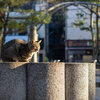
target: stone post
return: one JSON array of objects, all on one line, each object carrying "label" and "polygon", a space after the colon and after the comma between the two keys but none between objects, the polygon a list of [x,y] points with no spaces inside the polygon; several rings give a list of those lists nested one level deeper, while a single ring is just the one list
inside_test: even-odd
[{"label": "stone post", "polygon": [[28,73],[28,100],[65,100],[65,64],[63,63],[51,63],[47,62],[49,63],[29,63],[28,66],[28,71],[27,69]]},{"label": "stone post", "polygon": [[25,65],[23,65],[24,63],[13,62],[11,63],[0,63],[0,100],[26,100],[26,69]]},{"label": "stone post", "polygon": [[[30,40],[29,38],[30,41],[34,39],[36,40],[34,41],[38,41],[38,40],[37,27],[35,26],[31,26],[30,29],[30,35],[29,36]],[[32,62],[38,62],[38,53],[37,52],[35,53],[34,54],[32,58]]]},{"label": "stone post", "polygon": [[65,66],[65,100],[88,100],[88,63],[66,63]]},{"label": "stone post", "polygon": [[95,67],[95,63],[88,63],[88,67],[89,73],[88,71],[89,75],[88,74],[89,78],[88,81],[89,79],[89,85],[88,83],[89,88],[88,86],[89,89],[88,91],[89,93],[89,100],[95,100],[95,71],[96,71]]}]

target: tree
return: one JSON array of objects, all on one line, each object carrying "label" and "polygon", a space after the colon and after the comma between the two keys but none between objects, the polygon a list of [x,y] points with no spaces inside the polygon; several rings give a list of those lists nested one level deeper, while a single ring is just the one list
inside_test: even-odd
[{"label": "tree", "polygon": [[[83,30],[90,31],[92,36],[92,43],[93,53],[92,60],[95,61],[93,60],[98,60],[97,57],[98,57],[99,47],[99,23],[100,21],[98,20],[98,16],[96,16],[96,20],[93,21],[93,13],[91,10],[90,17],[90,24],[87,23],[87,18],[82,15],[84,14],[80,13],[77,14],[78,18],[73,24],[72,22],[73,26],[73,27],[77,27],[77,26],[81,29],[79,30]],[[93,9],[97,11],[95,12],[98,13],[98,7],[93,8],[93,6],[91,6],[92,11]],[[96,33],[94,33],[94,30],[96,30]]]},{"label": "tree", "polygon": [[[44,23],[49,23],[51,19],[51,18],[50,14],[46,14],[46,16],[44,11],[38,12],[37,12],[32,9],[20,9],[20,5],[21,6],[30,2],[32,0],[0,0],[0,49],[1,51],[1,47],[4,43],[6,35],[12,33],[12,30],[19,32],[26,31],[27,27],[27,25],[31,25],[30,26],[39,24]],[[14,9],[14,12],[16,12],[16,14],[20,15],[18,19],[18,17],[12,18],[14,17],[9,17],[9,15],[12,9]],[[20,22],[19,23],[15,20],[20,19]],[[28,17],[27,15],[28,13]],[[2,30],[3,28],[3,32]]]}]

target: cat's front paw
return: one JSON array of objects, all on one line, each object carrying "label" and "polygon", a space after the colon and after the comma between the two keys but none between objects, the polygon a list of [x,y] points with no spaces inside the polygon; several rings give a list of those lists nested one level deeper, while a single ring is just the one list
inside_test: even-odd
[{"label": "cat's front paw", "polygon": [[13,61],[16,62],[18,62],[18,59],[14,57],[13,56]]},{"label": "cat's front paw", "polygon": [[23,60],[21,61],[23,62],[30,62],[26,59],[25,59]]}]

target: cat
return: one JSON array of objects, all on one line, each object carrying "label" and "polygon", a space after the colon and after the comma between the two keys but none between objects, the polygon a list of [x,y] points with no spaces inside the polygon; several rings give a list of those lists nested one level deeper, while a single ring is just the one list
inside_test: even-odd
[{"label": "cat", "polygon": [[2,46],[1,53],[1,58],[3,62],[30,62],[32,57],[34,53],[39,51],[40,47],[40,44],[42,40],[38,41],[38,42],[33,39],[33,40],[28,43],[27,43],[24,41],[19,39],[15,39],[13,40],[12,40],[8,42],[4,45]]}]

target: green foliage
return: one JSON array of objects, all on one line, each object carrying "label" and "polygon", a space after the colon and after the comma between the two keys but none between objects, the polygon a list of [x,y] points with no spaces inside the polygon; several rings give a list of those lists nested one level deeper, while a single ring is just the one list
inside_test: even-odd
[{"label": "green foliage", "polygon": [[57,21],[61,22],[65,20],[65,13],[62,13],[62,14],[59,12],[53,15],[53,17],[55,17]]},{"label": "green foliage", "polygon": [[[26,16],[23,22],[22,20],[20,23],[22,25],[24,24],[24,26],[27,25],[25,26],[30,25],[35,25],[39,24],[44,23],[48,24],[51,20],[51,14],[48,13],[47,15],[44,11],[43,13],[43,11],[39,12],[32,10],[34,9],[30,10],[22,10],[18,9],[20,10],[13,10],[22,14],[28,15],[27,14],[30,16]],[[22,27],[22,26],[21,26],[21,27]]]},{"label": "green foliage", "polygon": [[20,6],[18,5],[24,4],[30,1],[31,0],[0,0],[0,6],[4,7],[8,7],[6,6],[10,5],[10,7]]},{"label": "green foliage", "polygon": [[80,26],[84,25],[83,21],[79,20],[75,22],[72,24],[76,26]]},{"label": "green foliage", "polygon": [[7,26],[11,32],[12,29],[19,31],[26,31],[27,29],[27,25],[24,21],[20,21],[20,23],[16,22],[16,20],[10,20],[8,25]]},{"label": "green foliage", "polygon": [[40,12],[33,12],[35,13],[31,15],[31,19],[33,20],[30,20],[34,22],[32,23],[35,25],[42,23],[47,23],[48,24],[51,20],[51,14],[46,14],[46,13],[42,11]]},{"label": "green foliage", "polygon": [[90,28],[88,27],[82,27],[79,29],[83,30],[90,31]]},{"label": "green foliage", "polygon": [[49,60],[45,55],[45,62],[49,62]]},{"label": "green foliage", "polygon": [[91,31],[89,26],[86,26],[87,22],[86,22],[88,18],[83,16],[85,15],[82,13],[77,13],[76,15],[78,16],[77,21],[76,19],[74,23],[72,23],[72,27],[75,27],[73,28],[78,27],[79,27],[81,31],[82,30]]},{"label": "green foliage", "polygon": [[86,19],[88,18],[80,19],[78,17],[77,21],[76,19],[74,23],[72,23],[72,27],[79,27],[83,26],[86,22]]},{"label": "green foliage", "polygon": [[[42,12],[37,12],[32,9],[26,10],[22,10],[18,8],[19,6],[28,2],[32,0],[0,0],[0,27],[5,27],[3,23],[6,23],[3,21],[10,21],[8,22],[7,23],[6,27],[10,29],[9,30],[13,29],[17,29],[19,31],[23,31],[27,30],[27,25],[35,25],[43,23],[47,23],[48,24],[51,20],[51,14],[46,14],[45,12],[41,11]],[[23,20],[18,23],[16,22],[18,21],[14,20],[16,18],[12,19],[8,19],[10,18],[6,16],[7,18],[7,20],[5,20],[5,12],[9,12],[6,14],[8,15],[12,7],[13,9],[14,7],[18,7],[13,11],[21,15],[24,15],[24,22]]]},{"label": "green foliage", "polygon": [[[100,4],[100,1],[98,0],[77,0],[80,2],[87,2],[96,3]],[[72,0],[70,1],[74,1],[76,0]]]},{"label": "green foliage", "polygon": [[86,21],[88,18],[83,16],[85,15],[81,12],[82,13],[78,13],[76,14],[77,16],[77,21],[76,19],[74,23],[72,23],[72,27],[80,27],[83,29],[85,28],[82,28],[84,25],[85,23],[86,25]]},{"label": "green foliage", "polygon": [[22,14],[30,14],[30,17],[26,17],[25,19],[26,23],[30,24],[28,23],[36,25],[42,23],[49,23],[51,20],[51,14],[47,13],[49,14],[47,14],[43,11],[38,12],[33,10],[34,9],[26,10],[22,10],[18,9],[17,11],[17,9],[13,11],[18,12],[20,12]]},{"label": "green foliage", "polygon": [[61,23],[62,20],[66,20],[65,19],[63,14],[59,14],[61,15],[58,15],[58,19]]},{"label": "green foliage", "polygon": [[[54,5],[62,2],[75,2],[76,0],[49,0],[50,4],[51,2],[53,6]],[[98,0],[78,0],[80,2],[88,2],[100,4],[100,1]]]},{"label": "green foliage", "polygon": [[11,29],[15,29],[15,27],[18,28],[18,23],[17,22],[13,20],[9,20],[9,24],[6,26]]},{"label": "green foliage", "polygon": [[[7,11],[9,12],[10,9],[7,10],[7,6],[9,6],[9,8],[17,7],[30,1],[31,0],[0,0],[0,17],[3,13],[4,16],[4,12],[8,12]],[[1,12],[2,12],[2,13],[1,14]]]},{"label": "green foliage", "polygon": [[3,23],[1,21],[0,23],[0,27],[3,27]]},{"label": "green foliage", "polygon": [[82,17],[85,15],[81,13],[77,13],[76,15]]}]

